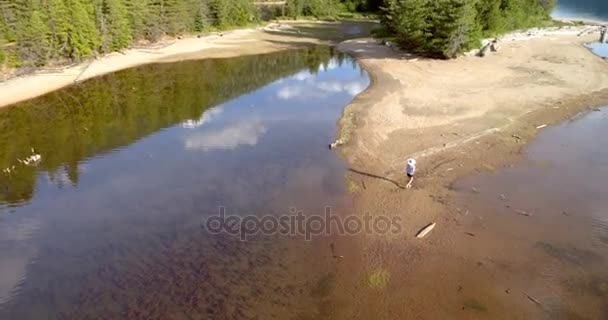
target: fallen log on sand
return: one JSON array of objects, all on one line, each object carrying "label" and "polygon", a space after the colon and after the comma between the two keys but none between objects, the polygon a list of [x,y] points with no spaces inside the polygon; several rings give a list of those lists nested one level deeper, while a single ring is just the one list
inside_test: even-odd
[{"label": "fallen log on sand", "polygon": [[485,57],[487,54],[488,50],[490,50],[492,44],[491,42],[483,46],[480,50],[478,54],[479,57]]},{"label": "fallen log on sand", "polygon": [[431,223],[420,231],[416,236],[418,238],[422,238],[424,237],[433,230],[436,225],[436,223]]}]

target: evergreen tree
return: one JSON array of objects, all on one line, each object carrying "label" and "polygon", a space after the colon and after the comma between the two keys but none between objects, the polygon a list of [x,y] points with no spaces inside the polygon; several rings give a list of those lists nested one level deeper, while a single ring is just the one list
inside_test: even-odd
[{"label": "evergreen tree", "polygon": [[95,16],[93,3],[86,0],[66,0],[67,8],[71,19],[68,25],[68,39],[69,57],[73,59],[78,59],[89,56],[95,53],[101,44],[100,34],[95,25]]},{"label": "evergreen tree", "polygon": [[128,15],[129,26],[131,31],[131,38],[135,40],[140,40],[145,38],[148,34],[148,30],[146,22],[148,15],[148,0],[126,0],[125,5]]},{"label": "evergreen tree", "polygon": [[146,38],[152,41],[156,41],[162,37],[166,32],[166,13],[165,4],[166,0],[149,0],[147,7],[147,13],[145,21],[146,23]]},{"label": "evergreen tree", "polygon": [[382,20],[388,30],[396,35],[397,41],[406,49],[425,54],[450,58],[467,49],[478,46],[480,39],[484,36],[491,36],[505,31],[536,26],[549,19],[549,13],[552,7],[552,0],[386,0]]},{"label": "evergreen tree", "polygon": [[103,15],[107,30],[109,41],[110,42],[106,44],[108,48],[108,52],[119,50],[127,47],[130,43],[132,39],[128,16],[125,4],[122,0],[103,0]]},{"label": "evergreen tree", "polygon": [[41,8],[39,0],[27,0],[17,3],[17,8],[21,14],[17,19],[17,23],[15,32],[18,45],[19,55],[22,61],[29,66],[40,66],[46,63],[49,52],[51,48],[49,39],[50,31],[46,22],[47,18]]},{"label": "evergreen tree", "polygon": [[193,29],[195,12],[193,10],[194,6],[194,2],[190,0],[165,0],[163,21],[164,29],[166,33],[173,36],[182,34]]},{"label": "evergreen tree", "polygon": [[193,0],[193,31],[200,32],[210,27],[211,26],[210,17],[210,12],[209,5],[208,1],[198,0]]},{"label": "evergreen tree", "polygon": [[16,37],[17,14],[16,9],[17,2],[12,0],[0,0],[0,35],[8,42],[15,41]]},{"label": "evergreen tree", "polygon": [[230,0],[210,0],[210,5],[211,13],[214,19],[214,25],[221,28],[227,27],[229,24]]},{"label": "evergreen tree", "polygon": [[304,14],[304,10],[305,0],[287,0],[287,12],[286,14],[290,17],[294,19],[296,19]]}]

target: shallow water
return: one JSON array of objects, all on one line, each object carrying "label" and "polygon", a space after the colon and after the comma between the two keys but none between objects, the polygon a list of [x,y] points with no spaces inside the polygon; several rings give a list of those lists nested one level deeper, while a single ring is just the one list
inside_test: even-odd
[{"label": "shallow water", "polygon": [[556,6],[552,15],[557,18],[580,18],[605,21],[608,20],[608,2],[601,0],[558,0]]},{"label": "shallow water", "polygon": [[495,173],[471,177],[459,182],[456,187],[477,225],[478,237],[486,236],[484,246],[503,247],[502,252],[491,252],[506,261],[507,270],[501,278],[511,278],[509,286],[520,285],[518,289],[529,293],[541,302],[543,314],[549,319],[608,319],[608,204],[608,151],[605,147],[608,143],[608,107],[577,116],[567,122],[543,130],[535,141],[530,144],[522,163]]},{"label": "shallow water", "polygon": [[601,57],[608,59],[608,43],[603,43],[596,42],[598,43],[591,43],[586,45],[593,53]]},{"label": "shallow water", "polygon": [[[15,165],[17,170],[0,176],[0,319],[146,319],[235,318],[306,317],[318,314],[317,306],[322,296],[313,294],[316,286],[331,274],[333,261],[323,239],[308,242],[296,237],[262,236],[243,241],[228,235],[211,236],[201,227],[205,218],[216,213],[221,205],[231,214],[281,214],[295,207],[307,213],[320,213],[326,204],[342,211],[350,208],[350,196],[344,191],[344,164],[326,145],[335,137],[336,123],[344,106],[370,83],[366,74],[350,59],[323,48],[221,60],[209,60],[153,65],[117,72],[0,111],[0,165],[3,169]],[[32,154],[31,148],[43,157],[38,167],[27,167],[16,162]]]}]

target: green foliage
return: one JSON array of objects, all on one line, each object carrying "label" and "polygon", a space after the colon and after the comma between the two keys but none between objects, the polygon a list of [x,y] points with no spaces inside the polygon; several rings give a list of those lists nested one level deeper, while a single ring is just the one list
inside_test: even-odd
[{"label": "green foliage", "polygon": [[[55,60],[72,60],[77,61],[97,55],[127,48],[135,41],[145,40],[155,42],[166,36],[176,36],[192,32],[243,26],[260,19],[262,9],[255,6],[253,0],[0,0],[0,35],[7,43],[16,42],[16,59],[9,58],[11,53],[3,52],[3,60],[20,61],[22,66],[39,66]],[[295,18],[305,15],[310,15],[320,18],[337,18],[341,12],[369,10],[377,9],[381,0],[288,0],[285,8],[272,6],[265,9],[264,18],[269,19],[284,12],[289,16]]]},{"label": "green foliage", "polygon": [[107,26],[106,25],[107,31],[105,42],[108,49],[106,52],[116,51],[127,47],[131,42],[132,38],[127,11],[127,9],[123,1],[119,0],[104,0],[102,10],[102,18]]},{"label": "green foliage", "polygon": [[309,0],[308,5],[308,13],[313,16],[319,18],[331,17],[335,17],[339,11],[338,8],[338,3],[332,0]]},{"label": "green foliage", "polygon": [[397,41],[405,48],[416,52],[440,57],[451,58],[463,51],[479,45],[480,39],[485,36],[491,36],[512,30],[531,27],[540,25],[549,19],[549,14],[555,4],[555,0],[386,0],[383,9],[382,21],[387,30],[395,34]]},{"label": "green foliage", "polygon": [[148,13],[147,0],[125,0],[125,7],[127,8],[129,25],[131,31],[131,35],[132,39],[136,40],[140,40],[145,38],[147,33],[147,29],[146,20]]},{"label": "green foliage", "polygon": [[28,0],[20,3],[19,8],[28,10],[22,11],[22,16],[19,16],[15,31],[20,55],[28,62],[28,66],[39,66],[45,64],[47,60],[50,48],[50,44],[48,37],[50,31],[46,22],[47,19],[42,10],[38,0]]},{"label": "green foliage", "polygon": [[304,10],[305,6],[306,5],[305,0],[287,0],[287,8],[286,12],[287,16],[292,17],[290,18],[296,19],[304,14]]},{"label": "green foliage", "polygon": [[100,33],[95,24],[95,12],[93,4],[91,1],[85,0],[65,0],[71,20],[68,26],[69,57],[78,60],[84,57],[90,56],[97,50],[101,43]]}]

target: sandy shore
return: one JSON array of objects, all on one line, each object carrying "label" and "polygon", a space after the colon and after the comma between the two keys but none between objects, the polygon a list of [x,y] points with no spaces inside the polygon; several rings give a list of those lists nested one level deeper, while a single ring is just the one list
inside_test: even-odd
[{"label": "sandy shore", "polygon": [[226,58],[245,55],[267,53],[282,50],[299,48],[312,45],[327,44],[342,39],[351,38],[359,32],[366,33],[374,24],[370,22],[328,22],[291,21],[270,24],[260,28],[244,29],[208,35],[201,37],[189,37],[177,40],[173,40],[143,48],[133,48],[120,53],[114,53],[70,67],[57,69],[42,69],[33,74],[14,78],[0,82],[0,107],[30,99],[61,88],[95,77],[125,69],[147,64],[211,58]]},{"label": "sandy shore", "polygon": [[[342,318],[370,318],[389,319],[397,316],[404,319],[538,319],[548,315],[521,292],[510,294],[509,288],[497,285],[498,278],[522,287],[533,278],[518,258],[519,252],[507,245],[509,239],[496,235],[471,246],[471,236],[465,234],[462,227],[467,224],[472,235],[486,228],[484,213],[465,214],[452,189],[452,183],[462,177],[478,172],[492,171],[509,165],[520,159],[525,146],[544,126],[563,121],[583,110],[608,104],[608,63],[588,51],[582,43],[597,40],[597,33],[578,36],[587,26],[568,30],[535,32],[504,37],[501,50],[484,58],[468,56],[448,61],[430,60],[407,55],[372,39],[356,39],[339,44],[339,49],[353,54],[372,76],[372,85],[346,108],[340,123],[339,136],[346,141],[342,151],[351,169],[349,188],[354,191],[354,204],[357,214],[369,213],[401,218],[405,234],[392,238],[371,235],[363,236],[353,243],[337,242],[336,246],[355,254],[343,262],[340,292],[335,301],[350,299],[357,307],[357,312],[346,311]],[[365,279],[372,271],[390,275],[390,281],[384,290],[362,290],[356,279]],[[405,160],[411,157],[418,161],[418,171],[412,190],[402,189],[407,180],[403,172]],[[431,237],[421,242],[413,236],[430,221],[438,223]],[[493,249],[481,251],[480,243]]]}]

